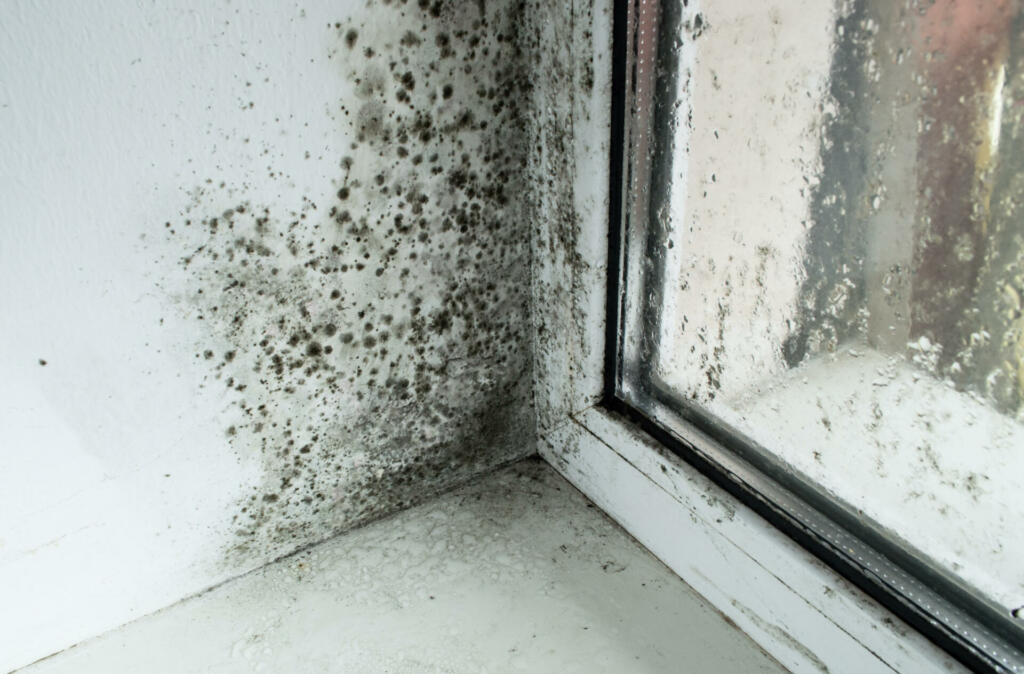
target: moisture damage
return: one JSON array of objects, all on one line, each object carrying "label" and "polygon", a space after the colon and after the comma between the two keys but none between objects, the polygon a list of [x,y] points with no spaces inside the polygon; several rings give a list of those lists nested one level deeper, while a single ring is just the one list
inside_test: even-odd
[{"label": "moisture damage", "polygon": [[271,557],[409,504],[489,468],[533,452],[534,421],[531,398],[530,243],[521,178],[529,147],[524,141],[532,82],[520,51],[521,5],[395,2],[373,6],[370,21],[341,20],[327,27],[333,47],[327,55],[356,93],[338,102],[336,117],[346,141],[328,203],[311,196],[298,205],[262,202],[250,195],[227,208],[212,209],[236,192],[228,185],[202,184],[186,213],[162,226],[179,259],[169,261],[183,286],[171,294],[207,335],[194,352],[208,370],[206,385],[223,387],[227,409],[224,439],[241,458],[260,456],[265,477],[238,506],[232,555]]}]

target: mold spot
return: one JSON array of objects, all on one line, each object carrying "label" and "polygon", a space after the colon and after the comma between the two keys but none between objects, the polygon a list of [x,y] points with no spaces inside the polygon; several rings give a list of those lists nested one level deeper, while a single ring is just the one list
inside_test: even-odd
[{"label": "mold spot", "polygon": [[[295,200],[287,190],[251,193],[246,185],[203,183],[179,219],[162,218],[157,225],[171,248],[165,287],[203,334],[191,351],[208,384],[225,391],[224,439],[242,460],[259,460],[263,476],[237,505],[235,539],[227,553],[231,559],[272,558],[414,502],[487,469],[533,451],[530,252],[529,199],[523,175],[531,154],[532,66],[526,61],[525,3],[489,3],[481,15],[453,1],[366,5],[360,20],[340,20],[329,27],[340,75],[355,95],[339,100],[330,112],[338,124],[335,144],[324,151],[343,157],[319,187]],[[270,175],[294,187],[294,183],[268,159]]]},{"label": "mold spot", "polygon": [[375,100],[363,104],[359,110],[357,121],[357,140],[360,142],[376,140],[388,140],[390,136],[386,131],[385,121],[387,114],[383,105]]}]

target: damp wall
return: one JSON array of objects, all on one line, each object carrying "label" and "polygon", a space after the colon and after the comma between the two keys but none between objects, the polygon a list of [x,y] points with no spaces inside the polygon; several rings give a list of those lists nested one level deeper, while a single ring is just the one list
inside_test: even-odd
[{"label": "damp wall", "polygon": [[[0,335],[0,642],[0,671],[23,665],[353,526],[401,508],[534,451],[531,249],[535,189],[558,191],[568,175],[529,180],[539,152],[534,70],[550,61],[524,56],[524,48],[545,49],[525,2],[317,1],[294,3],[178,2],[160,7],[119,0],[93,3],[15,0],[0,9],[0,307],[5,318]],[[557,87],[559,74],[546,72],[544,82]]]}]

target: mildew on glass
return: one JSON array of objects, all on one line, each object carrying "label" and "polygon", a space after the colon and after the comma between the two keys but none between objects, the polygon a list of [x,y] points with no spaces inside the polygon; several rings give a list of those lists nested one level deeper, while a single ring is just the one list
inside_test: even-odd
[{"label": "mildew on glass", "polygon": [[[645,332],[627,320],[626,344],[656,344],[643,366],[679,396],[723,420],[1010,611],[1024,605],[1021,477],[1024,473],[1024,15],[1020,2],[772,0],[754,5],[743,2],[688,3],[672,48],[679,64],[674,100],[652,102],[671,109],[671,161],[650,179],[671,184],[662,206],[651,215],[664,235],[642,267],[660,270],[659,300],[660,322]],[[630,279],[642,273],[634,263]]]}]

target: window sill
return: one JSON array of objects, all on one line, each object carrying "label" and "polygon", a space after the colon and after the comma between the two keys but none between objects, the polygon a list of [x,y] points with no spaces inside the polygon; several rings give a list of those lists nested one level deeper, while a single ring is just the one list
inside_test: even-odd
[{"label": "window sill", "polygon": [[958,663],[694,469],[617,415],[593,406],[546,433],[540,444],[542,457],[776,659],[794,672],[809,671],[964,671]]}]

